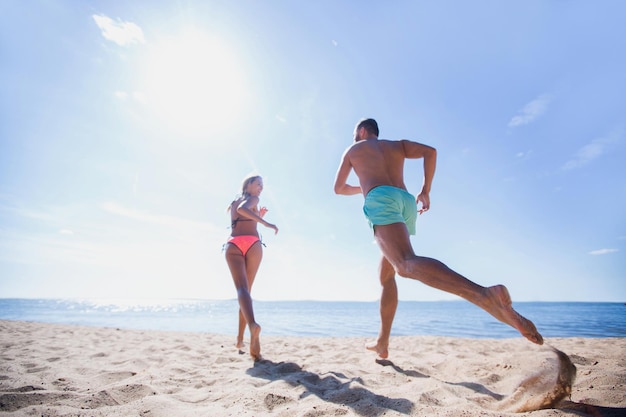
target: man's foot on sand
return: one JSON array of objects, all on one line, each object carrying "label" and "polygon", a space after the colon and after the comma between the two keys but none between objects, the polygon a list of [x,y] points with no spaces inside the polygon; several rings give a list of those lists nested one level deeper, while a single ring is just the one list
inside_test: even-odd
[{"label": "man's foot on sand", "polygon": [[376,352],[380,358],[385,359],[388,357],[388,344],[384,344],[378,341],[375,343],[368,344],[364,347],[369,350]]},{"label": "man's foot on sand", "polygon": [[243,341],[243,339],[238,339],[235,345],[236,349],[241,350],[245,347],[245,345]]},{"label": "man's foot on sand", "polygon": [[543,338],[531,321],[525,318],[515,311],[512,306],[512,302],[510,296],[506,287],[502,285],[497,285],[485,289],[488,299],[483,308],[497,319],[504,323],[509,325],[516,329],[525,337],[532,342],[542,346]]},{"label": "man's foot on sand", "polygon": [[260,352],[261,351],[260,342],[260,335],[261,329],[260,325],[256,324],[250,326],[251,339],[250,342],[250,354],[255,361],[258,361],[262,359]]}]

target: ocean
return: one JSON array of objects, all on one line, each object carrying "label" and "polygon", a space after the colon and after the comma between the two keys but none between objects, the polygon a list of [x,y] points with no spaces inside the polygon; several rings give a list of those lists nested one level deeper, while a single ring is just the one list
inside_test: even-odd
[{"label": "ocean", "polygon": [[[45,299],[0,299],[0,319],[11,320],[148,330],[177,331],[236,335],[238,306],[237,300],[147,300]],[[377,335],[379,323],[378,302],[272,301],[254,301],[256,319],[263,328],[263,335],[290,336],[337,337],[357,336],[372,337]],[[430,335],[472,338],[504,338],[519,337],[517,331],[497,321],[484,311],[465,301],[400,301],[391,335]],[[513,305],[518,312],[533,321],[544,337],[626,337],[626,305],[622,303],[592,302],[518,302]]]}]

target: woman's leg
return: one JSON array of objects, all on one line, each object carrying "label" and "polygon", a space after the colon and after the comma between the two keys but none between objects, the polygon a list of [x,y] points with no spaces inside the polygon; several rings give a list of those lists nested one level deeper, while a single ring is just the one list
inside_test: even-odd
[{"label": "woman's leg", "polygon": [[255,320],[249,288],[247,273],[246,259],[235,245],[231,244],[227,244],[225,256],[237,291],[238,300],[240,308],[240,314],[248,325],[251,331],[252,339],[256,339],[255,347],[251,346],[251,355],[256,359],[260,353],[260,347],[258,341],[258,336],[260,332],[260,327]]},{"label": "woman's leg", "polygon": [[[251,246],[245,256],[246,272],[249,294],[251,294],[251,290],[262,259],[263,252],[262,251],[262,244],[259,240]],[[261,358],[260,351],[261,351],[259,334],[260,336],[261,327],[256,322],[252,324],[248,321],[251,338],[250,343],[250,353],[256,361]]]},{"label": "woman's leg", "polygon": [[[251,290],[262,259],[262,245],[260,241],[252,245],[246,254],[245,259],[247,280],[248,282],[248,290],[251,295]],[[240,308],[239,313],[238,333],[236,346],[238,349],[242,349],[244,344],[243,342],[245,329],[247,323],[243,314]]]}]

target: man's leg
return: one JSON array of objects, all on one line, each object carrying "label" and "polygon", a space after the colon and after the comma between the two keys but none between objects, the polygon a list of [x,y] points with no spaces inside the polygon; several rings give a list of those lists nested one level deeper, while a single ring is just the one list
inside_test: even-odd
[{"label": "man's leg", "polygon": [[407,229],[405,223],[396,223],[382,226],[377,225],[374,232],[376,240],[384,255],[394,267],[397,273],[402,276],[418,280],[425,284],[443,291],[457,295],[469,301],[488,312],[498,320],[515,328],[525,337],[534,343],[542,344],[543,340],[532,322],[517,313],[512,307],[511,299],[505,286],[499,285],[488,287],[483,287],[469,280],[435,259],[416,256],[411,246]]},{"label": "man's leg", "polygon": [[398,303],[398,296],[397,287],[395,279],[395,270],[389,261],[383,256],[381,260],[379,272],[382,290],[380,302],[380,310],[381,324],[378,337],[376,343],[371,344],[366,346],[367,349],[375,351],[382,358],[388,358],[388,348],[391,329]]}]

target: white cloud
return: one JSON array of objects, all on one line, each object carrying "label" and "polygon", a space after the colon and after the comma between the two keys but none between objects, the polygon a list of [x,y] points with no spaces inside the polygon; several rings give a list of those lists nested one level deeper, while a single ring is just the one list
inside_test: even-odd
[{"label": "white cloud", "polygon": [[515,127],[531,123],[537,118],[543,114],[544,114],[547,109],[548,105],[551,100],[551,95],[543,94],[538,97],[527,104],[524,107],[519,113],[512,118],[508,125],[510,127]]},{"label": "white cloud", "polygon": [[121,46],[125,46],[137,43],[145,43],[145,41],[142,29],[134,23],[130,22],[116,21],[104,15],[93,15],[92,17],[99,28],[100,28],[105,39],[109,40]]},{"label": "white cloud", "polygon": [[606,248],[608,249],[600,249],[589,252],[590,255],[603,255],[607,254],[614,253],[618,252],[618,249],[610,249]]},{"label": "white cloud", "polygon": [[579,149],[575,157],[563,165],[562,169],[567,170],[576,169],[588,164],[606,153],[608,147],[619,142],[622,138],[623,132],[621,129],[617,129],[605,137],[594,139],[588,144]]},{"label": "white cloud", "polygon": [[119,91],[119,90],[114,92],[114,96],[118,99],[122,101],[126,101],[130,97],[136,101],[140,103],[145,103],[146,101],[145,96],[142,92],[138,91],[129,92],[123,91]]}]

